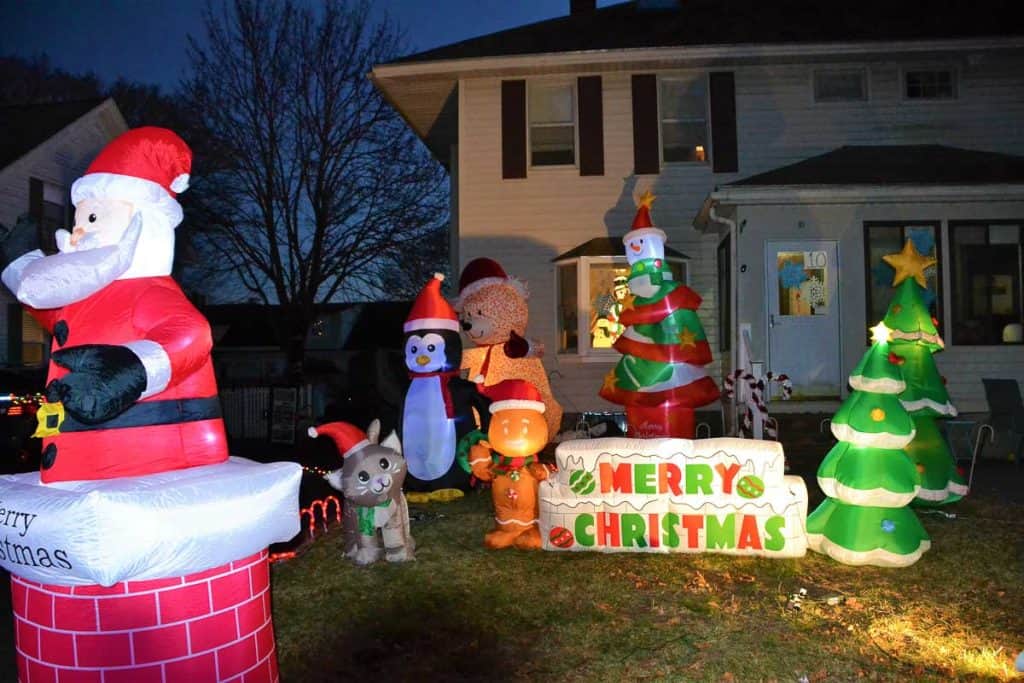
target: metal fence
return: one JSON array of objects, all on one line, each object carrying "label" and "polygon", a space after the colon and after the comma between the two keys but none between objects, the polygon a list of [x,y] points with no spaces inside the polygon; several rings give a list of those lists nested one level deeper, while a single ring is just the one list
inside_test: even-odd
[{"label": "metal fence", "polygon": [[222,387],[219,392],[225,426],[229,438],[240,439],[266,440],[278,443],[294,443],[296,428],[304,415],[309,415],[313,396],[313,388],[311,384],[300,386],[252,386]]}]

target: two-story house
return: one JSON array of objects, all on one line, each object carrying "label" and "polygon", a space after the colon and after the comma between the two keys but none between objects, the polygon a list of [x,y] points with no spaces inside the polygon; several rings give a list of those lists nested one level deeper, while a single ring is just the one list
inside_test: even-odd
[{"label": "two-story house", "polygon": [[[29,217],[35,225],[41,226],[41,235],[51,236],[56,229],[71,226],[74,210],[69,199],[71,186],[102,148],[112,139],[127,129],[127,125],[115,102],[110,98],[36,104],[0,106],[0,224],[11,229],[21,217]],[[40,365],[45,360],[49,344],[45,334],[33,318],[26,314],[6,289],[0,285],[0,366]]]},{"label": "two-story house", "polygon": [[981,376],[1024,378],[1024,347],[1013,343],[1022,315],[1022,246],[1024,235],[1024,26],[1012,16],[1011,4],[986,0],[970,3],[875,0],[839,4],[797,0],[777,4],[748,0],[640,0],[598,8],[593,0],[570,0],[565,16],[433,49],[375,67],[370,77],[451,174],[453,268],[481,255],[494,258],[531,287],[529,335],[543,340],[553,389],[568,413],[617,409],[596,396],[603,376],[618,358],[596,325],[613,297],[615,277],[626,272],[620,237],[629,230],[639,196],[648,189],[657,197],[650,214],[677,253],[678,275],[704,298],[699,312],[716,359],[709,369],[719,380],[737,364],[741,346],[767,370],[791,376],[800,410],[834,409],[847,390],[846,378],[867,347],[867,328],[882,318],[890,299],[892,272],[881,256],[900,251],[906,239],[939,263],[929,271],[927,299],[947,346],[935,359],[961,412],[985,409]]}]

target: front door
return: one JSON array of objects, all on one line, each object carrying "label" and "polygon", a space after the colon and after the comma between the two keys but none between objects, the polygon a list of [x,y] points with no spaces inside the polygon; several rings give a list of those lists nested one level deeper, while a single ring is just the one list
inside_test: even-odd
[{"label": "front door", "polygon": [[766,369],[775,375],[786,374],[793,383],[793,398],[838,398],[841,390],[838,294],[837,241],[809,240],[794,242],[766,242],[766,285],[768,320],[768,364]]}]

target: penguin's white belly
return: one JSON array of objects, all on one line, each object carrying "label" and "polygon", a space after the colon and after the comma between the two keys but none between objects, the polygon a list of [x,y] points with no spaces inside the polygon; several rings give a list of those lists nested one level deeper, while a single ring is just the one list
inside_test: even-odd
[{"label": "penguin's white belly", "polygon": [[448,418],[439,377],[429,377],[412,380],[404,401],[402,430],[403,438],[403,451],[410,474],[420,480],[429,481],[439,478],[449,471],[454,461],[456,450],[456,432],[454,419]]}]

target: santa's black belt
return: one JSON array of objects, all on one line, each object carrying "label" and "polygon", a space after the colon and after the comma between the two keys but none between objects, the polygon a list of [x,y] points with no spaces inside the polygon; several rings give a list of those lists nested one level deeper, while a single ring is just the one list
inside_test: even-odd
[{"label": "santa's black belt", "polygon": [[222,418],[219,396],[201,398],[175,399],[138,402],[114,418],[97,424],[88,424],[79,421],[65,411],[61,403],[46,403],[41,405],[37,413],[38,427],[34,436],[44,437],[62,433],[117,429],[174,424]]}]

